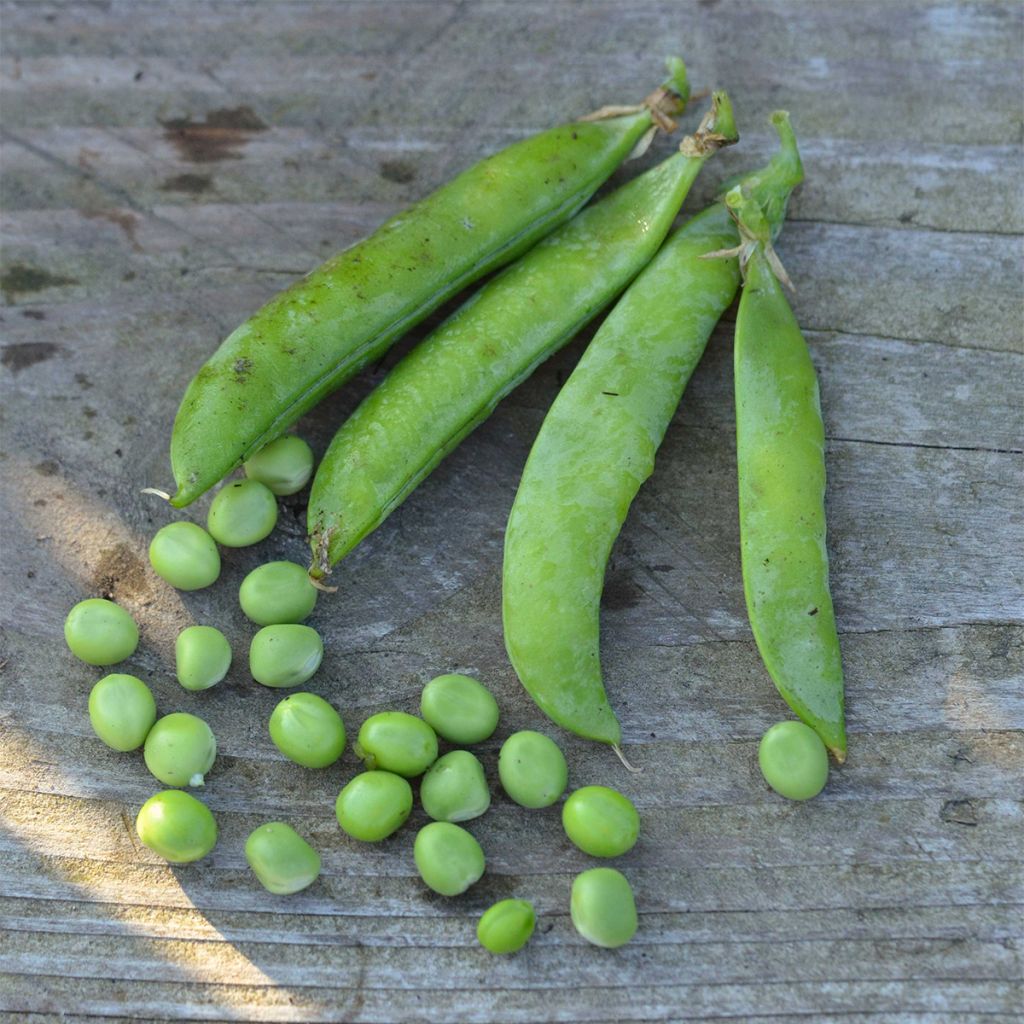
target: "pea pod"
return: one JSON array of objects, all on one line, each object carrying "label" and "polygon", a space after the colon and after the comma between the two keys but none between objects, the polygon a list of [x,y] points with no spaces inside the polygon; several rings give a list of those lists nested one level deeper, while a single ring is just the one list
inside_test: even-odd
[{"label": "pea pod", "polygon": [[171,461],[177,489],[170,502],[177,507],[186,506],[282,433],[306,411],[368,363],[378,359],[398,337],[467,285],[526,251],[557,226],[570,218],[654,127],[675,128],[669,116],[681,110],[689,93],[683,61],[673,60],[670,81],[637,107],[604,108],[596,119],[576,121],[525,139],[478,163],[417,204],[386,222],[371,236],[339,254],[272,299],[226,339],[189,384],[176,417],[171,440]]},{"label": "pea pod", "polygon": [[313,552],[312,576],[321,576],[384,520],[448,453],[495,409],[497,403],[590,320],[635,276],[659,247],[700,169],[714,151],[737,138],[727,94],[716,92],[713,105],[695,135],[685,139],[680,151],[577,216],[488,284],[401,361],[336,433],[314,479],[307,514]]},{"label": "pea pod", "polygon": [[826,541],[824,433],[816,374],[806,344],[778,278],[788,281],[772,248],[769,223],[755,196],[736,186],[726,197],[741,233],[740,259],[744,280],[735,329],[734,363],[741,560],[748,615],[760,654],[780,694],[798,716],[815,731],[839,762],[845,760],[844,691],[839,642],[829,585]]},{"label": "pea pod", "polygon": [[[599,656],[599,609],[608,555],[639,487],[652,472],[657,449],[716,322],[732,301],[740,282],[737,259],[704,261],[701,254],[735,244],[739,236],[722,202],[709,207],[676,231],[607,317],[548,412],[527,461],[506,528],[503,576],[503,614],[506,648],[521,682],[540,707],[558,724],[585,737],[617,745],[621,729],[604,691]],[[781,226],[789,193],[802,177],[801,163],[787,114],[778,111],[772,119],[781,139],[781,150],[765,168],[744,178],[766,205],[776,232]]]}]

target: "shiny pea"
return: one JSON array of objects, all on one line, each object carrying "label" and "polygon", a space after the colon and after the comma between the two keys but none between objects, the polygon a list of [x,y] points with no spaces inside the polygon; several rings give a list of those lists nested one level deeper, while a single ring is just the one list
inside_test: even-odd
[{"label": "shiny pea", "polygon": [[200,787],[204,785],[204,777],[211,767],[215,758],[217,747],[214,735],[206,722],[194,715],[180,712],[164,716],[154,724],[147,735],[144,747],[144,759],[148,768],[157,779],[169,786],[180,787]]},{"label": "shiny pea", "polygon": [[321,856],[291,826],[283,822],[270,822],[256,828],[249,836],[245,845],[245,854],[247,862],[261,883],[269,892],[279,895],[290,895],[305,889],[318,878],[321,867]]},{"label": "shiny pea", "polygon": [[299,685],[312,677],[320,666],[323,655],[323,643],[318,633],[310,627],[297,624],[279,624],[261,628],[251,640],[249,659],[251,674],[255,680],[267,686],[284,688]]},{"label": "shiny pea", "polygon": [[220,555],[214,540],[206,530],[192,522],[178,521],[167,525],[158,530],[150,543],[148,552],[150,564],[158,575],[178,590],[192,591],[208,587],[218,579],[221,569]]},{"label": "shiny pea", "polygon": [[759,745],[759,765],[766,782],[780,795],[793,800],[807,800],[821,792],[828,780],[829,767],[826,747],[814,729],[799,721],[785,721],[776,724],[766,731]]},{"label": "shiny pea", "polygon": [[310,581],[305,568],[295,563],[287,561],[273,561],[260,566],[250,572],[242,582],[239,592],[239,601],[243,612],[251,620],[261,626],[299,623],[306,619],[315,607],[318,592]]},{"label": "shiny pea", "polygon": [[499,754],[499,778],[508,796],[517,803],[528,808],[548,807],[559,799],[567,787],[568,771],[564,756],[556,744],[548,737],[538,732],[526,730],[512,734],[503,744]]},{"label": "shiny pea", "polygon": [[503,954],[514,953],[523,947],[532,935],[536,924],[536,914],[532,904],[523,899],[505,899],[494,904],[481,916],[477,928],[478,942],[493,954]]},{"label": "shiny pea", "polygon": [[409,778],[420,775],[437,759],[438,751],[437,737],[432,728],[421,719],[403,712],[392,711],[379,713],[368,718],[361,726],[354,749],[357,757],[364,761],[368,769],[379,768]]},{"label": "shiny pea", "polygon": [[335,811],[339,825],[350,836],[363,842],[379,842],[392,834],[408,819],[413,803],[412,788],[405,779],[391,772],[374,770],[358,774],[342,789],[336,801]]},{"label": "shiny pea", "polygon": [[609,868],[596,868],[581,872],[572,883],[570,910],[572,921],[578,932],[591,943],[606,948],[616,948],[628,942],[637,931],[638,921],[633,893],[628,880],[617,870]]},{"label": "shiny pea", "polygon": [[156,719],[156,703],[150,690],[142,680],[128,674],[111,674],[98,681],[91,690],[88,704],[90,721],[97,736],[108,746],[115,750],[123,752],[135,750],[143,744]]},{"label": "shiny pea", "polygon": [[72,608],[65,621],[64,632],[67,645],[74,655],[89,664],[97,666],[111,665],[127,659],[136,649],[139,637],[137,625],[129,613],[111,601],[100,599],[88,599],[78,603]]},{"label": "shiny pea", "polygon": [[302,439],[294,435],[286,435],[268,444],[243,464],[246,477],[262,483],[276,495],[283,496],[295,494],[304,487],[312,475],[314,464],[314,455],[309,445]]},{"label": "shiny pea", "polygon": [[437,821],[458,822],[473,819],[483,814],[490,805],[490,794],[482,765],[472,753],[462,750],[455,750],[441,757],[426,771],[420,786],[420,800],[426,814]]},{"label": "shiny pea", "polygon": [[175,649],[177,678],[182,687],[192,692],[208,689],[223,680],[231,664],[232,656],[230,645],[224,635],[214,627],[197,625],[182,630],[176,639]]},{"label": "shiny pea", "polygon": [[433,891],[446,896],[459,895],[482,877],[485,867],[485,858],[479,843],[468,831],[457,825],[445,822],[433,822],[420,829],[414,842],[414,859],[422,879]]},{"label": "shiny pea", "polygon": [[144,845],[172,863],[181,864],[195,861],[209,854],[216,844],[218,832],[214,817],[207,807],[191,795],[180,790],[168,790],[156,794],[144,803],[136,819],[137,834]]},{"label": "shiny pea", "polygon": [[272,531],[277,522],[278,508],[273,492],[257,480],[231,480],[216,495],[211,503],[207,520],[207,528],[216,541],[228,547],[242,547],[252,545],[266,538]]},{"label": "shiny pea", "polygon": [[277,749],[292,761],[307,768],[323,768],[335,763],[343,753],[346,739],[345,728],[341,717],[332,705],[322,698],[312,693],[300,692],[285,697],[274,709],[269,719],[269,733]]},{"label": "shiny pea", "polygon": [[562,808],[562,819],[565,832],[575,845],[592,856],[607,858],[624,854],[634,846],[638,838],[640,823],[638,812],[631,801],[616,790],[602,786],[588,786],[574,791],[568,798]]},{"label": "shiny pea", "polygon": [[445,739],[455,744],[466,745],[482,742],[492,735],[498,724],[499,710],[493,695],[478,681],[462,674],[447,674],[436,677],[425,686],[421,695],[421,716]]}]

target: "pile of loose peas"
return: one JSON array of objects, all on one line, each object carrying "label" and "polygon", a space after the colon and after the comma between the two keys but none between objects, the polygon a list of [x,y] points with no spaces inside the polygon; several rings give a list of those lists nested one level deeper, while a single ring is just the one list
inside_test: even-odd
[{"label": "pile of loose peas", "polygon": [[[420,778],[420,803],[431,822],[417,832],[412,855],[421,878],[430,889],[445,896],[460,895],[483,876],[486,858],[477,840],[461,824],[485,814],[492,801],[481,762],[468,750],[456,749],[439,757],[438,736],[460,748],[486,741],[497,728],[500,709],[483,683],[462,674],[445,674],[431,680],[422,690],[419,717],[395,710],[374,714],[361,724],[353,750],[366,767],[340,790],[334,810],[342,831],[360,842],[381,842],[405,824],[414,804],[410,779]],[[215,736],[205,720],[181,711],[157,718],[156,702],[146,683],[131,674],[110,674],[95,683],[87,703],[94,733],[112,749],[127,752],[142,747],[146,767],[167,788],[145,801],[135,825],[142,843],[173,864],[190,863],[212,852],[219,832],[211,810],[184,789],[202,786],[218,752]],[[308,481],[313,471],[313,452],[302,439],[290,434],[270,444],[244,466],[246,478],[227,482],[211,502],[206,529],[182,520],[160,528],[150,544],[149,559],[156,573],[179,590],[191,591],[214,584],[221,571],[218,544],[239,548],[265,539],[277,523],[277,496],[297,493]],[[273,689],[301,686],[317,672],[324,652],[318,632],[301,623],[314,609],[318,594],[301,565],[279,560],[254,569],[242,582],[238,596],[244,615],[261,627],[250,642],[249,667],[254,680]],[[346,744],[345,724],[333,705],[313,693],[295,692],[284,698],[269,716],[269,736],[284,756],[309,769],[325,768],[340,759]],[[630,799],[605,786],[586,786],[571,793],[562,806],[562,823],[570,840],[591,857],[612,858],[626,853],[637,841],[641,821]],[[523,808],[547,808],[562,798],[569,780],[565,757],[552,739],[533,730],[511,734],[499,750],[498,775],[505,793]],[[616,869],[599,867],[581,872],[572,883],[570,917],[583,938],[611,949],[630,941],[638,925],[630,882]],[[288,823],[276,821],[257,826],[245,843],[245,858],[258,880],[273,894],[294,894],[314,883],[321,869],[320,855]],[[139,640],[137,624],[121,606],[102,598],[77,603],[67,617],[64,636],[72,653],[93,666],[111,666],[132,656]],[[175,641],[176,673],[180,685],[191,692],[209,689],[226,677],[233,656],[227,638],[213,626],[195,625],[182,630]],[[525,946],[537,921],[531,902],[507,898],[491,906],[477,922],[478,941],[492,953],[512,953]]]}]

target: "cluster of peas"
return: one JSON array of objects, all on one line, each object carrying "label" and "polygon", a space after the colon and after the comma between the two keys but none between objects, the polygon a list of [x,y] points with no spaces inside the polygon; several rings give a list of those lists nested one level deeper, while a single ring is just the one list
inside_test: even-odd
[{"label": "cluster of peas", "polygon": [[[334,810],[341,829],[363,842],[381,842],[405,824],[414,804],[409,780],[421,776],[420,802],[431,822],[417,832],[412,856],[428,888],[447,897],[461,894],[483,876],[486,858],[477,840],[458,823],[478,818],[492,801],[482,765],[470,751],[458,748],[439,757],[438,736],[463,748],[487,740],[497,727],[500,712],[493,696],[480,681],[450,673],[431,680],[421,692],[421,718],[395,710],[378,713],[363,722],[353,749],[366,767],[340,790]],[[95,684],[89,696],[89,717],[96,735],[111,748],[125,753],[142,747],[147,769],[168,788],[144,802],[135,824],[142,843],[173,864],[190,863],[210,854],[217,840],[217,825],[210,809],[183,789],[202,786],[217,754],[216,738],[207,723],[193,714],[173,713],[159,718],[150,687],[133,675],[111,673]],[[158,530],[148,550],[152,566],[162,578],[183,591],[209,586],[220,575],[220,556],[215,542],[236,548],[263,539],[276,525],[276,495],[296,493],[310,478],[314,456],[303,440],[290,435],[271,444],[245,465],[246,479],[227,483],[211,503],[207,531],[193,523],[177,522]],[[244,614],[261,627],[250,644],[251,676],[267,687],[295,687],[309,680],[320,666],[324,645],[315,630],[301,623],[314,609],[318,594],[301,565],[274,561],[250,572],[238,595]],[[346,747],[346,726],[333,706],[315,694],[300,691],[283,698],[269,717],[270,738],[285,757],[311,770],[335,764]],[[562,823],[571,842],[589,855],[608,859],[626,853],[637,841],[641,821],[630,799],[606,786],[586,786],[571,793],[562,806]],[[565,756],[550,738],[533,730],[512,734],[499,749],[498,776],[507,796],[525,808],[546,808],[561,799],[569,783]],[[612,948],[628,943],[638,925],[630,882],[616,869],[601,867],[581,872],[572,883],[570,915],[579,933],[596,945]],[[258,879],[273,894],[292,894],[308,887],[320,875],[320,855],[286,822],[270,822],[257,827],[246,840],[245,858]],[[140,635],[129,613],[111,601],[90,598],[74,606],[64,625],[70,651],[89,664],[109,667],[133,655]],[[233,657],[226,636],[211,626],[186,627],[176,639],[176,678],[185,689],[201,692],[224,679]],[[528,941],[537,922],[534,907],[523,899],[505,899],[491,906],[478,921],[478,941],[493,953],[514,953]]]}]

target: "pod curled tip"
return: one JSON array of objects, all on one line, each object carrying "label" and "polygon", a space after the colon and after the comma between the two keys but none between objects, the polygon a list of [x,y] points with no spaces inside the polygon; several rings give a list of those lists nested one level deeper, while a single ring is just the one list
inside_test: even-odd
[{"label": "pod curled tip", "polygon": [[725,91],[720,90],[712,93],[712,104],[694,134],[683,139],[679,149],[687,157],[706,158],[724,146],[731,145],[738,141],[739,137],[735,122],[731,100]]},{"label": "pod curled tip", "polygon": [[685,106],[690,97],[691,89],[688,79],[686,66],[682,58],[674,55],[666,59],[666,67],[669,73],[669,77],[664,84],[665,88],[670,88],[679,98],[681,105]]}]

